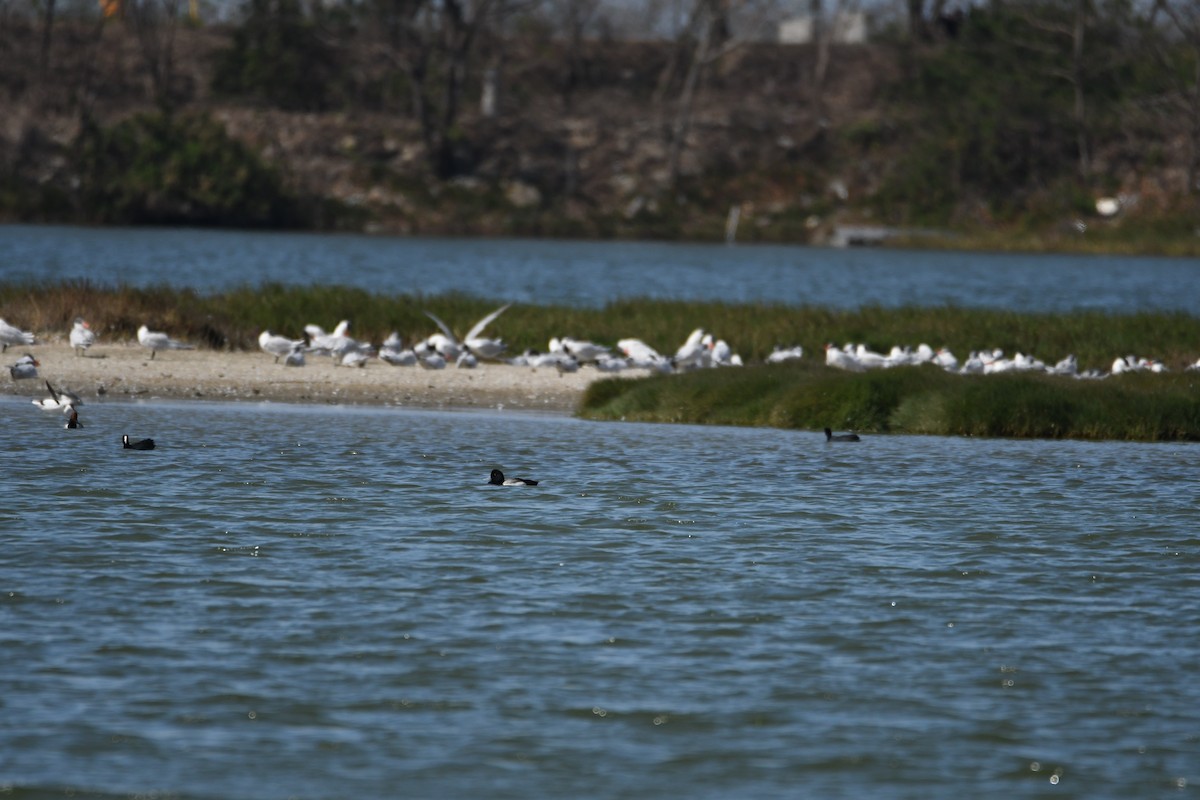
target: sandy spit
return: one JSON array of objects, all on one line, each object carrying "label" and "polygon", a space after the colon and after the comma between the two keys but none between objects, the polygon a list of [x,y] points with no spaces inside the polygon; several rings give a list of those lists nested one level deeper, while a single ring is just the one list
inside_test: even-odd
[{"label": "sandy spit", "polygon": [[27,351],[40,361],[39,378],[14,381],[6,370],[0,373],[0,393],[35,398],[47,396],[45,382],[76,392],[82,399],[129,400],[165,399],[216,400],[394,406],[418,408],[485,408],[573,413],[584,390],[594,380],[611,376],[586,366],[573,373],[560,375],[556,369],[536,369],[498,364],[482,364],[475,369],[395,367],[373,358],[364,368],[336,367],[328,357],[309,357],[304,367],[286,367],[263,352],[220,352],[211,350],[161,351],[151,360],[149,351],[137,345],[97,343],[80,357],[67,345],[49,343],[26,348],[10,347],[0,363],[7,367]]}]

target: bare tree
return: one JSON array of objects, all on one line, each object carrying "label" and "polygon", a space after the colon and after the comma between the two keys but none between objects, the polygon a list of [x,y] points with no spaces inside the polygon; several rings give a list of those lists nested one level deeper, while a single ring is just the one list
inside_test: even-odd
[{"label": "bare tree", "polygon": [[175,40],[180,18],[180,11],[186,0],[125,0],[125,18],[135,34],[144,66],[150,78],[153,97],[156,104],[168,112],[173,106],[173,84],[175,76]]},{"label": "bare tree", "polygon": [[474,46],[485,27],[496,22],[505,6],[503,0],[376,0],[371,8],[382,56],[408,78],[413,116],[418,122],[434,173],[441,178],[451,177],[457,170],[455,154],[457,132],[463,91]]},{"label": "bare tree", "polygon": [[[1091,171],[1088,112],[1086,99],[1087,65],[1085,58],[1085,39],[1089,22],[1090,0],[1070,0],[1072,6],[1063,17],[1056,19],[1026,11],[1022,14],[1028,24],[1036,30],[1069,43],[1069,57],[1066,66],[1051,68],[1051,74],[1066,81],[1071,85],[1073,101],[1071,114],[1075,133],[1079,175],[1086,178]],[[1053,55],[1061,51],[1057,45],[1052,45],[1049,49],[1030,39],[1022,44],[1027,47],[1041,50],[1043,54]]]},{"label": "bare tree", "polygon": [[[771,7],[770,2],[758,3],[753,0],[694,0],[687,23],[683,28],[674,56],[665,68],[656,93],[656,104],[662,114],[671,105],[671,122],[663,125],[667,145],[667,169],[669,185],[675,185],[679,179],[682,157],[693,121],[697,96],[709,67],[751,40],[766,17],[755,13],[755,9]],[[681,68],[685,68],[672,104],[666,100]],[[734,16],[741,11],[742,30],[735,30]]]},{"label": "bare tree", "polygon": [[809,12],[812,23],[812,64],[807,76],[809,83],[808,88],[814,115],[820,121],[825,119],[826,113],[824,99],[832,43],[838,39],[842,32],[840,28],[845,25],[851,16],[860,10],[860,0],[834,0],[832,10],[825,12],[824,0],[809,0]]},{"label": "bare tree", "polygon": [[[1169,20],[1180,38],[1180,46],[1190,55],[1191,69],[1185,73],[1169,68],[1165,71],[1167,75],[1181,75],[1176,95],[1172,104],[1183,115],[1188,133],[1186,140],[1186,193],[1194,195],[1197,191],[1197,182],[1200,178],[1200,10],[1194,1],[1172,2],[1168,0],[1156,0],[1154,12],[1162,11]],[[1176,59],[1159,47],[1154,49],[1159,55],[1160,60],[1169,64]]]}]

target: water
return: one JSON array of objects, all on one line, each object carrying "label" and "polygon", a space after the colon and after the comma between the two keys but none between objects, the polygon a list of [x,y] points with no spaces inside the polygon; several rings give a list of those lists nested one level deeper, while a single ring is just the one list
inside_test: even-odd
[{"label": "water", "polygon": [[1049,312],[1083,309],[1123,312],[1150,310],[1194,310],[1200,306],[1200,259],[934,252],[782,246],[723,246],[662,243],[420,239],[364,236],[164,229],[104,229],[0,225],[0,281],[36,281],[86,278],[103,285],[178,285],[208,291],[269,282],[305,285],[335,282],[390,294],[413,293],[437,296],[454,290],[511,302],[597,307],[618,299],[641,298],[779,303],[840,308],[949,305]]},{"label": "water", "polygon": [[[80,432],[14,398],[0,398],[6,499],[0,514],[0,788],[20,797],[161,794],[200,798],[551,798],[1040,797],[1141,798],[1193,796],[1200,781],[1200,539],[1195,446],[878,436],[829,447],[817,433],[586,422],[566,417],[260,405],[90,403]],[[484,486],[491,467],[544,481],[533,489]],[[155,452],[122,451],[124,433],[158,439]]]}]

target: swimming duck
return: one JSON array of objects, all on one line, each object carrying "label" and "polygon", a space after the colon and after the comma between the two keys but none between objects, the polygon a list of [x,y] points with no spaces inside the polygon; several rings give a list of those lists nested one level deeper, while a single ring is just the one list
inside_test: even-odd
[{"label": "swimming duck", "polygon": [[490,474],[489,485],[516,486],[535,486],[539,484],[537,480],[521,478],[505,478],[504,474],[498,469],[493,469]]},{"label": "swimming duck", "polygon": [[824,430],[827,442],[856,442],[860,441],[860,437],[856,434],[851,433],[834,435],[831,429],[827,427]]},{"label": "swimming duck", "polygon": [[122,435],[123,449],[146,450],[151,450],[155,449],[155,444],[154,440],[150,438],[135,440],[131,440],[128,435]]},{"label": "swimming duck", "polygon": [[78,418],[78,412],[72,407],[70,411],[70,416],[64,427],[67,429],[75,429],[84,427]]}]

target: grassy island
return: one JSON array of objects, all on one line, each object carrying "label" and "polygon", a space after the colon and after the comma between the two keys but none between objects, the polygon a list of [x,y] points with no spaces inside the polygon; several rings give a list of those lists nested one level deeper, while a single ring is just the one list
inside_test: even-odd
[{"label": "grassy island", "polygon": [[613,379],[594,383],[585,392],[579,414],[590,419],[764,426],[799,429],[830,427],[862,431],[972,436],[1147,441],[1200,440],[1200,372],[1125,374],[1101,380],[1081,380],[1046,374],[957,375],[930,365],[856,373],[841,372],[813,362],[757,366],[740,369],[711,369],[632,382]]},{"label": "grassy island", "polygon": [[[596,380],[585,393],[577,413],[587,418],[767,426],[819,429],[825,426],[869,431],[961,435],[1136,440],[1200,440],[1200,372],[1186,370],[1200,358],[1200,317],[1180,312],[1117,314],[1099,312],[1033,313],[948,307],[863,308],[847,310],[765,304],[640,300],[624,300],[596,308],[515,305],[488,327],[487,334],[504,339],[512,356],[531,349],[545,350],[550,337],[576,337],[612,347],[622,338],[638,337],[664,355],[671,355],[697,326],[726,341],[747,365],[741,368],[707,369],[645,379]],[[85,316],[104,342],[133,341],[137,327],[144,323],[206,349],[257,352],[257,336],[264,329],[296,338],[309,322],[332,328],[340,319],[351,319],[351,336],[377,344],[395,330],[410,344],[434,332],[428,309],[461,333],[504,301],[464,295],[387,295],[349,287],[249,286],[209,293],[163,287],[102,286],[71,280],[49,285],[0,284],[0,317],[38,335],[40,341],[63,340],[77,314]],[[1102,380],[1080,380],[1037,372],[962,376],[929,365],[850,374],[824,366],[824,344],[854,342],[885,353],[894,345],[946,347],[964,361],[970,352],[996,349],[1035,356],[1050,364],[1073,353],[1081,370],[1109,371],[1116,357],[1130,355],[1161,360],[1168,372],[1113,375]],[[776,366],[763,363],[776,346],[803,346],[804,358]]]}]

